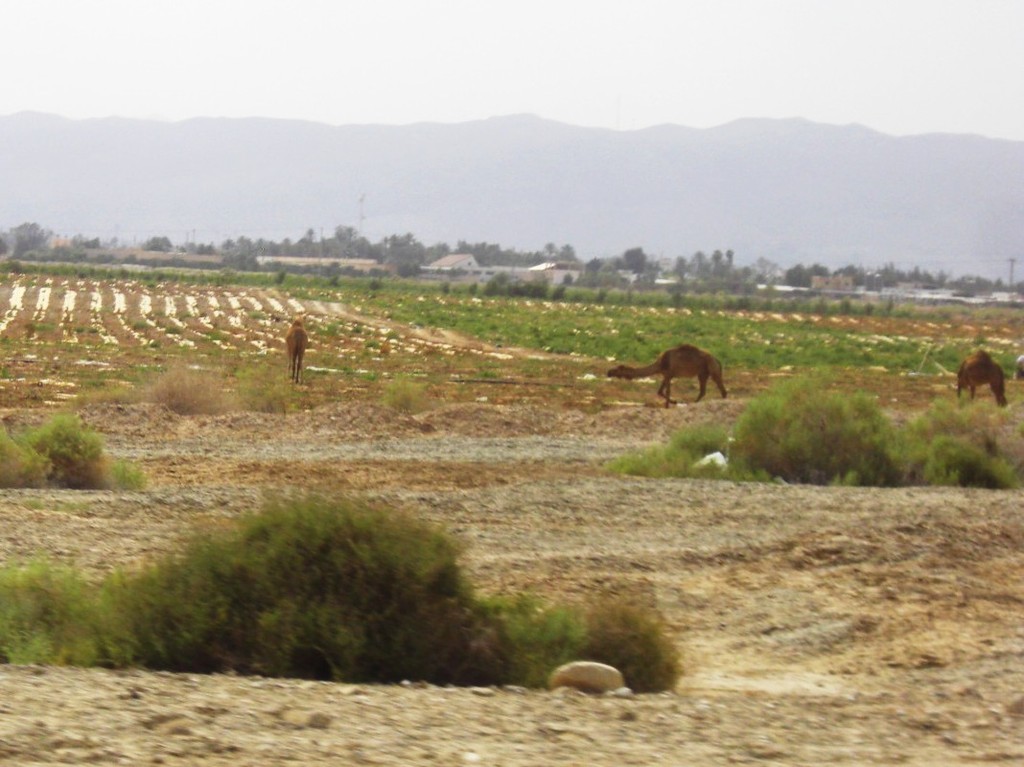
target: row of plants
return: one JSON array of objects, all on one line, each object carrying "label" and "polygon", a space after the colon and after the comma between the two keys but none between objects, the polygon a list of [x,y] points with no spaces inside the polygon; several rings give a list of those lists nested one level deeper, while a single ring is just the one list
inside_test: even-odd
[{"label": "row of plants", "polygon": [[823,376],[808,376],[783,382],[750,402],[731,430],[711,423],[677,432],[667,444],[620,457],[609,465],[613,471],[640,476],[719,478],[746,481],[782,481],[794,483],[872,486],[929,485],[1006,489],[1018,487],[1024,474],[1024,436],[1006,411],[984,401],[960,404],[940,399],[899,429],[882,411],[874,398],[863,392],[851,394],[836,391]]},{"label": "row of plants", "polygon": [[[751,368],[790,366],[806,368],[874,366],[894,370],[917,370],[925,359],[951,371],[968,351],[989,341],[982,332],[966,330],[962,309],[898,307],[889,317],[895,322],[920,322],[912,333],[881,335],[869,327],[820,321],[845,312],[843,301],[782,299],[773,297],[673,296],[661,292],[605,291],[571,288],[560,293],[562,301],[488,295],[473,285],[454,285],[390,278],[344,278],[332,281],[314,277],[287,277],[287,287],[264,274],[237,272],[217,273],[162,271],[124,275],[156,288],[168,281],[204,286],[233,284],[246,287],[283,288],[297,298],[342,302],[377,316],[405,323],[453,329],[486,342],[618,360],[653,360],[659,352],[684,340],[718,352],[727,366]],[[90,269],[87,276],[97,279],[118,275]],[[1020,324],[1015,318],[986,311],[999,321]],[[1007,348],[1005,364],[1010,366],[1017,353]]]},{"label": "row of plants", "polygon": [[[883,367],[895,371],[918,370],[926,360],[932,373],[936,364],[954,371],[964,355],[987,340],[983,336],[963,337],[956,323],[948,318],[928,329],[916,329],[914,334],[882,335],[869,326],[862,327],[819,322],[817,317],[794,314],[733,313],[710,309],[535,302],[505,298],[479,299],[451,296],[425,301],[415,296],[382,295],[364,297],[360,304],[378,314],[406,323],[450,328],[491,343],[541,349],[551,352],[617,360],[653,361],[661,352],[684,341],[711,350],[728,366],[752,369],[788,367],[807,368]],[[1005,365],[1011,368],[1015,354],[1007,351]]]},{"label": "row of plants", "polygon": [[225,672],[355,682],[396,682],[406,679],[442,684],[543,686],[552,670],[565,661],[586,658],[616,665],[635,692],[672,689],[681,670],[677,651],[657,613],[611,598],[586,605],[551,605],[529,595],[510,598],[478,595],[459,565],[460,545],[443,530],[396,511],[343,499],[306,496],[278,499],[227,528],[200,531],[177,553],[133,570],[118,570],[96,585],[71,568],[41,560],[0,569],[0,662],[143,668],[202,673]]}]

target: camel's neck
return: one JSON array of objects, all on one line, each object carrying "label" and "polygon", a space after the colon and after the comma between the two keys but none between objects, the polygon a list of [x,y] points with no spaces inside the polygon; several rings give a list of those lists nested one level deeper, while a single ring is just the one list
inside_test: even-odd
[{"label": "camel's neck", "polygon": [[636,367],[622,366],[626,377],[631,379],[647,377],[661,372],[661,367],[658,361],[643,367]]}]

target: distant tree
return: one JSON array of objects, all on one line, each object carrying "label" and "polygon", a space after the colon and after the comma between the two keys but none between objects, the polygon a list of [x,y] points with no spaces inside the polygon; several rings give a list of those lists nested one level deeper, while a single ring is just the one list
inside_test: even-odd
[{"label": "distant tree", "polygon": [[11,234],[14,241],[13,257],[17,259],[32,251],[45,249],[48,245],[52,232],[35,223],[24,223],[12,229]]},{"label": "distant tree", "polygon": [[693,256],[690,262],[691,266],[691,273],[698,279],[706,278],[710,276],[710,268],[708,258],[702,251],[697,251]]},{"label": "distant tree", "polygon": [[77,235],[72,238],[72,245],[77,248],[88,249],[99,249],[101,246],[100,238],[87,238],[82,235]]},{"label": "distant tree", "polygon": [[792,267],[785,272],[784,279],[784,284],[793,287],[810,287],[813,276],[821,276],[826,277],[830,275],[829,269],[821,264],[814,264],[809,267],[802,264],[799,264]]},{"label": "distant tree", "polygon": [[5,255],[8,251],[8,247],[6,242],[4,238],[0,236],[0,256]]},{"label": "distant tree", "polygon": [[169,238],[165,236],[154,236],[143,243],[142,248],[147,251],[164,252],[169,252],[173,249],[173,245]]},{"label": "distant tree", "polygon": [[643,274],[647,267],[647,257],[642,248],[636,247],[625,251],[622,256],[622,260],[626,269],[638,275]]},{"label": "distant tree", "polygon": [[396,269],[401,276],[413,276],[418,273],[420,268],[426,261],[426,248],[410,233],[401,236],[393,235],[385,238],[384,243],[385,261]]},{"label": "distant tree", "polygon": [[765,283],[774,283],[782,273],[782,269],[779,265],[767,259],[760,257],[755,262],[753,268],[753,273],[756,280]]}]

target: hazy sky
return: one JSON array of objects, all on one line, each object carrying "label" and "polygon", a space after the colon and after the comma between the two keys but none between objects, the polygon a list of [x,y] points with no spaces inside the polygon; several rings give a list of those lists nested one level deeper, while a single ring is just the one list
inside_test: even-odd
[{"label": "hazy sky", "polygon": [[78,118],[116,116],[178,120],[196,116],[258,116],[301,119],[336,124],[367,123],[457,122],[527,112],[576,125],[634,129],[665,123],[706,128],[744,117],[801,117],[832,124],[860,123],[892,135],[955,131],[1024,141],[1024,0],[190,0],[4,0],[0,52],[0,115],[32,110]]}]

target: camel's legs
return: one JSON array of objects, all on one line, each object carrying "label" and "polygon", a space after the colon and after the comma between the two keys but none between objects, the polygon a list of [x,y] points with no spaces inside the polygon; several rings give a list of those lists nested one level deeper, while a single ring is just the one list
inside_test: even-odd
[{"label": "camel's legs", "polygon": [[658,391],[658,392],[665,400],[665,407],[667,408],[676,403],[670,396],[671,381],[671,377],[665,377]]},{"label": "camel's legs", "polygon": [[694,401],[698,402],[705,396],[706,392],[706,386],[708,375],[706,374],[698,374],[699,388],[699,393],[697,399]]}]

